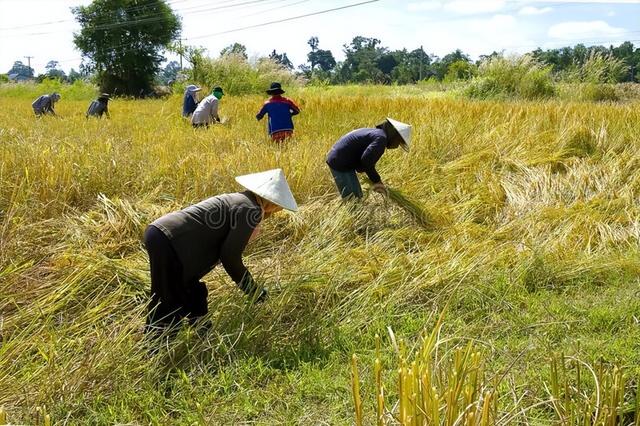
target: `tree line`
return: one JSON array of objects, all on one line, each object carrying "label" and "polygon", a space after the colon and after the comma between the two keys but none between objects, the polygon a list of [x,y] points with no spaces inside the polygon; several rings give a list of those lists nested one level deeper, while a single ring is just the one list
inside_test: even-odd
[{"label": "tree line", "polygon": [[[379,39],[357,36],[349,43],[344,45],[343,52],[345,56],[344,61],[337,62],[330,50],[319,49],[318,37],[312,37],[309,41],[310,50],[307,56],[307,63],[298,66],[298,72],[310,79],[322,79],[335,84],[352,83],[410,84],[427,79],[442,81],[467,80],[476,75],[480,64],[494,57],[501,57],[503,53],[495,51],[487,55],[481,55],[476,61],[459,49],[441,57],[425,52],[422,47],[414,49],[391,50],[383,46]],[[580,44],[570,47],[544,50],[539,48],[529,53],[539,64],[550,67],[553,74],[562,77],[576,72],[595,56],[614,59],[623,64],[621,72],[612,77],[612,82],[638,82],[640,78],[640,48],[634,46],[632,42],[627,41],[618,46],[587,46]]]},{"label": "tree line", "polygon": [[[185,56],[191,68],[197,67],[197,61],[203,58],[204,49],[186,46],[178,43],[181,30],[180,18],[173,12],[165,0],[94,0],[91,4],[71,9],[82,29],[74,35],[74,43],[82,54],[83,61],[79,71],[73,70],[67,75],[54,60],[48,62],[45,73],[37,79],[51,78],[66,81],[92,77],[103,91],[137,96],[150,91],[156,84],[169,84],[177,79],[183,70],[180,63],[174,60],[163,66],[163,52],[169,50]],[[306,62],[296,67],[285,52],[272,51],[267,58],[290,72],[310,80],[334,84],[359,83],[392,84],[411,84],[426,80],[446,81],[467,80],[477,75],[480,64],[488,59],[502,56],[501,52],[492,52],[475,60],[459,49],[441,57],[427,52],[422,48],[392,50],[384,46],[379,38],[357,36],[343,46],[344,60],[338,62],[331,50],[321,49],[319,37],[311,37],[308,41],[309,49]],[[608,82],[638,82],[640,78],[640,49],[628,41],[616,47],[576,45],[572,47],[544,50],[539,48],[529,53],[540,65],[549,67],[554,75],[562,77],[579,75],[582,67],[596,56],[611,59],[622,65],[608,77]],[[33,69],[18,60],[6,74],[14,80],[35,78]],[[219,53],[222,57],[230,55],[248,60],[246,46],[234,42]]]}]

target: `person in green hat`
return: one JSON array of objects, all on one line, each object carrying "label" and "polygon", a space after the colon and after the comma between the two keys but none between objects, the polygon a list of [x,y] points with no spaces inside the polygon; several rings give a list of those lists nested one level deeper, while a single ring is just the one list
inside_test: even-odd
[{"label": "person in green hat", "polygon": [[194,128],[203,127],[207,127],[212,123],[220,123],[220,118],[218,114],[219,104],[220,99],[224,96],[223,90],[220,86],[216,86],[210,95],[204,98],[198,105],[193,113],[191,121]]}]

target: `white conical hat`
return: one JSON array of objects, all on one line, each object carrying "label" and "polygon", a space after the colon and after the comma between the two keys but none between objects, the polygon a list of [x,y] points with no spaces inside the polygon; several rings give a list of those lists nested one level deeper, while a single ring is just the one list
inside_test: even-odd
[{"label": "white conical hat", "polygon": [[282,169],[275,169],[267,171],[235,177],[235,180],[241,185],[250,191],[261,197],[290,211],[297,211],[298,207],[293,195],[288,184]]},{"label": "white conical hat", "polygon": [[412,126],[408,124],[397,121],[391,118],[386,118],[392,126],[396,129],[405,143],[402,146],[407,152],[411,142]]}]

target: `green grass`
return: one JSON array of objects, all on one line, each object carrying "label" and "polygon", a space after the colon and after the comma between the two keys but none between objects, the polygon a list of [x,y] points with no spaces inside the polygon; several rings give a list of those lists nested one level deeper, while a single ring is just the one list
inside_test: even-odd
[{"label": "green grass", "polygon": [[[296,121],[296,139],[283,149],[272,145],[254,118],[263,96],[224,97],[220,114],[231,117],[229,124],[198,133],[180,119],[180,95],[164,100],[113,100],[111,121],[84,120],[89,97],[76,101],[64,97],[56,108],[63,119],[33,119],[30,105],[33,93],[0,97],[0,402],[12,423],[41,424],[43,406],[55,422],[71,424],[353,424],[350,361],[354,352],[360,360],[363,394],[374,387],[370,367],[376,356],[376,334],[387,336],[388,326],[412,348],[448,306],[441,337],[457,343],[473,339],[485,356],[487,374],[504,374],[501,391],[525,409],[549,397],[543,383],[549,383],[549,355],[562,352],[595,365],[600,359],[623,367],[631,379],[640,376],[639,213],[640,111],[637,104],[604,104],[559,102],[493,102],[424,96],[416,89],[366,87],[298,89],[290,93],[303,109]],[[298,215],[279,214],[267,221],[262,236],[249,247],[245,261],[256,277],[269,288],[272,298],[260,307],[251,307],[220,268],[206,277],[213,330],[202,336],[187,328],[155,354],[141,333],[149,279],[141,235],[146,225],[164,213],[218,193],[239,190],[233,176],[282,166],[302,207]],[[412,153],[389,151],[378,166],[384,180],[428,216],[431,229],[421,225],[413,211],[372,193],[360,206],[341,205],[323,158],[337,137],[356,127],[376,125],[386,115],[415,125]],[[531,425],[554,421],[554,410],[548,405],[529,410]],[[392,343],[385,337],[383,358],[393,360]],[[365,411],[373,414],[373,400],[365,399]]]}]

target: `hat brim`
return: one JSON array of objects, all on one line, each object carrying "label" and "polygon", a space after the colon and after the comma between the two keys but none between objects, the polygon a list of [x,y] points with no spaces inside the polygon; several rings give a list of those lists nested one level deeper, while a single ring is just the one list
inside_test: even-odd
[{"label": "hat brim", "polygon": [[399,136],[400,136],[402,143],[401,142],[401,147],[407,152],[409,151],[410,143],[410,141],[407,141],[396,124],[396,123],[401,124],[406,124],[397,121],[388,117],[386,119],[389,124],[397,131]]},{"label": "hat brim", "polygon": [[286,92],[282,89],[269,89],[265,91],[267,92],[265,93],[272,95],[282,94]]},{"label": "hat brim", "polygon": [[298,211],[298,206],[287,184],[286,192],[279,197],[272,193],[265,187],[264,183],[260,183],[253,179],[253,175],[236,176],[235,180],[242,186],[256,195],[284,209],[294,212]]}]

